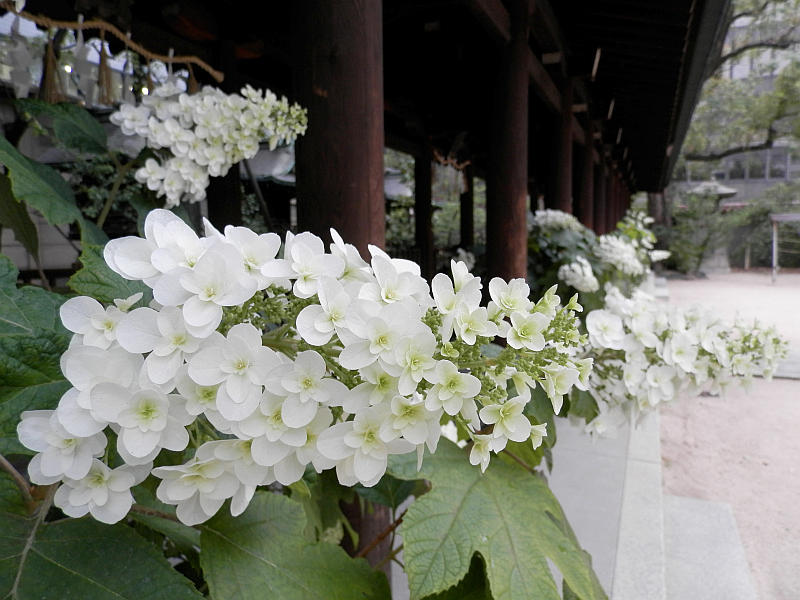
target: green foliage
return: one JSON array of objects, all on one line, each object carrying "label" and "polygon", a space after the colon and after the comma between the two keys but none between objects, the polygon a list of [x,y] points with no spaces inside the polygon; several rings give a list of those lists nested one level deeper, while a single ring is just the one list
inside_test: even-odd
[{"label": "green foliage", "polygon": [[32,221],[25,205],[15,199],[12,193],[9,178],[4,175],[0,175],[0,226],[7,227],[13,231],[15,239],[33,256],[37,264],[39,263],[39,246],[38,233],[35,225]]},{"label": "green foliage", "polygon": [[426,597],[425,600],[492,600],[491,594],[488,588],[488,582],[486,581],[484,565],[479,555],[475,554],[473,557],[468,573],[459,583],[445,591]]},{"label": "green foliage", "polygon": [[26,410],[54,408],[61,396],[69,387],[60,370],[59,363],[60,356],[67,348],[70,336],[60,323],[57,310],[65,298],[36,287],[16,288],[17,270],[8,258],[0,256],[0,453],[31,453],[17,442],[16,429],[21,413]]},{"label": "green foliage", "polygon": [[434,455],[426,456],[422,471],[418,475],[413,457],[401,456],[390,464],[394,476],[412,478],[423,476],[431,481],[432,491],[411,505],[400,528],[404,541],[404,558],[412,595],[416,599],[444,591],[455,585],[467,574],[475,554],[481,554],[487,567],[487,575],[493,600],[538,599],[559,599],[560,595],[547,563],[548,558],[554,563],[580,599],[586,600],[606,598],[589,564],[588,555],[581,550],[558,503],[542,479],[518,467],[495,461],[484,474],[467,463],[463,450],[443,441]]},{"label": "green foliage", "polygon": [[5,513],[9,513],[17,515],[26,516],[28,512],[22,497],[16,485],[9,474],[0,471],[0,514]]},{"label": "green foliage", "polygon": [[699,271],[704,256],[714,249],[727,244],[732,232],[747,219],[747,211],[722,211],[719,206],[719,199],[716,195],[687,193],[681,195],[673,205],[673,222],[671,228],[659,231],[662,242],[666,243],[671,255],[668,264],[679,271],[687,273],[695,273]]},{"label": "green foliage", "polygon": [[83,218],[75,202],[74,194],[68,184],[56,170],[31,160],[19,153],[8,141],[5,137],[0,136],[0,162],[6,166],[15,198],[41,213],[50,224],[55,225],[70,224]]},{"label": "green foliage", "polygon": [[[795,183],[773,185],[761,196],[753,201],[751,206],[743,213],[738,225],[730,237],[729,252],[731,264],[740,267],[744,266],[745,251],[748,246],[750,251],[750,265],[754,267],[770,267],[772,259],[772,226],[769,216],[773,213],[785,213],[798,212],[798,207],[794,202],[800,192],[800,184]],[[800,267],[800,222],[779,223],[778,233],[779,243],[779,264],[783,267]]]},{"label": "green foliage", "polygon": [[[795,50],[800,40],[797,30],[800,25],[800,11],[797,0],[737,0],[724,26],[729,27],[724,49],[704,87],[681,153],[689,160],[716,160],[726,153],[740,151],[766,143],[785,135],[797,136],[800,126],[800,64],[797,60]],[[748,77],[731,78],[729,72],[739,64],[749,65]]]},{"label": "green foliage", "polygon": [[52,133],[53,140],[67,148],[79,152],[85,152],[95,154],[107,152],[107,136],[101,124],[85,109],[75,104],[69,103],[52,104],[44,101],[33,99],[22,99],[16,101],[16,105],[25,115],[35,119],[42,125],[48,126]]},{"label": "green foliage", "polygon": [[419,481],[397,479],[386,473],[374,487],[367,488],[359,484],[354,487],[357,494],[368,501],[390,507],[394,510],[405,500],[411,495],[417,493],[421,490],[425,482]]},{"label": "green foliage", "polygon": [[109,268],[103,258],[103,246],[84,244],[80,259],[83,266],[80,270],[70,277],[68,284],[70,288],[78,294],[90,296],[101,302],[109,304],[115,299],[123,299],[140,292],[144,293],[142,303],[147,304],[152,296],[151,290],[141,282],[126,280]]},{"label": "green foliage", "polygon": [[116,599],[188,600],[202,598],[194,589],[189,581],[176,572],[152,545],[125,525],[108,526],[89,519],[67,519],[43,524],[41,516],[25,517],[3,511],[0,515],[0,556],[5,557],[0,563],[0,597],[16,600],[62,600],[66,598],[78,598],[95,600]]},{"label": "green foliage", "polygon": [[594,260],[592,250],[596,242],[596,236],[593,231],[581,225],[581,229],[558,229],[546,227],[540,228],[535,226],[528,239],[528,267],[529,279],[533,281],[532,294],[536,296],[540,295],[553,285],[560,283],[557,275],[558,269],[562,264],[567,264],[575,260],[579,255],[590,261],[594,271],[600,270],[600,265]]},{"label": "green foliage", "polygon": [[341,548],[323,542],[309,543],[304,536],[306,518],[301,506],[292,499],[277,494],[258,492],[246,512],[236,518],[222,512],[202,527],[202,542],[201,563],[213,598],[221,600],[231,598],[246,600],[273,597],[283,600],[350,600],[357,598],[380,600],[390,598],[388,584],[383,573],[373,571],[363,559],[351,559]]}]

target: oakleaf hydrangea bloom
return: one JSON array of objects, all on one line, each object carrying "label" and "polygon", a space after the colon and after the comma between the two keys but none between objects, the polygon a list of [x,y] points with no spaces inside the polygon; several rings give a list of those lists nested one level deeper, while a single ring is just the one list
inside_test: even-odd
[{"label": "oakleaf hydrangea bloom", "polygon": [[535,211],[531,225],[544,229],[561,230],[572,230],[577,231],[583,228],[583,226],[574,215],[562,211],[549,209]]},{"label": "oakleaf hydrangea bloom", "polygon": [[597,291],[599,287],[598,281],[594,275],[591,265],[584,257],[580,256],[571,263],[559,267],[558,274],[558,278],[562,281],[580,292],[589,293]]},{"label": "oakleaf hydrangea bloom", "polygon": [[645,272],[645,267],[639,259],[636,248],[633,244],[618,236],[610,234],[606,234],[598,238],[594,252],[599,260],[617,269],[624,274],[632,276],[640,275]]},{"label": "oakleaf hydrangea bloom", "polygon": [[278,145],[291,143],[306,131],[306,111],[297,105],[290,105],[285,97],[279,99],[270,91],[263,92],[248,86],[242,89],[240,94],[227,94],[208,85],[196,94],[177,93],[177,89],[168,84],[155,89],[153,93],[143,98],[140,106],[124,104],[110,118],[111,122],[119,126],[123,134],[142,136],[149,147],[154,149],[160,159],[150,158],[136,173],[136,179],[161,196],[165,196],[167,207],[176,206],[180,201],[197,202],[204,199],[210,176],[224,176],[236,162],[254,157],[262,140],[267,140],[272,150]]},{"label": "oakleaf hydrangea bloom", "polygon": [[738,379],[746,384],[756,373],[770,377],[781,358],[785,356],[787,346],[773,328],[766,328],[757,323],[725,323],[709,311],[696,307],[686,310],[660,305],[656,299],[638,289],[629,299],[616,288],[608,287],[604,309],[590,312],[586,320],[590,343],[585,352],[594,359],[595,367],[589,378],[588,390],[597,404],[598,414],[587,426],[587,430],[599,434],[610,433],[629,418],[651,410],[659,404],[673,400],[679,394],[722,393],[727,385]]},{"label": "oakleaf hydrangea bloom", "polygon": [[[282,247],[276,235],[259,236],[244,228],[226,228],[222,233],[207,223],[202,237],[169,212],[159,208],[146,217],[143,236],[109,241],[103,253],[108,266],[127,280],[138,281],[152,289],[154,303],[137,307],[138,297],[122,300],[109,309],[87,296],[67,301],[61,315],[74,337],[60,364],[70,385],[55,411],[26,412],[18,430],[21,441],[37,453],[30,465],[31,479],[42,484],[62,482],[55,501],[68,515],[90,514],[106,523],[121,520],[131,507],[131,488],[150,474],[161,480],[155,493],[161,501],[175,506],[178,519],[191,526],[209,519],[228,501],[232,515],[243,513],[259,485],[296,483],[308,471],[335,470],[341,484],[373,486],[382,478],[393,454],[435,452],[445,423],[455,426],[474,443],[469,460],[485,469],[493,453],[502,452],[509,442],[539,445],[548,430],[526,408],[537,385],[548,395],[556,411],[573,386],[585,386],[592,361],[578,356],[581,340],[576,297],[563,307],[554,286],[534,303],[524,279],[489,281],[490,303],[481,305],[483,283],[460,261],[428,284],[414,262],[393,258],[374,246],[368,262],[334,232],[330,247],[312,233],[287,234]],[[183,118],[161,99],[151,108],[165,120]],[[490,358],[482,350],[499,336],[507,346]],[[171,452],[167,466],[152,467],[163,452]],[[676,345],[673,354],[678,365],[688,356]],[[107,448],[105,429],[117,442]],[[210,131],[215,123],[203,121],[202,127]]]}]

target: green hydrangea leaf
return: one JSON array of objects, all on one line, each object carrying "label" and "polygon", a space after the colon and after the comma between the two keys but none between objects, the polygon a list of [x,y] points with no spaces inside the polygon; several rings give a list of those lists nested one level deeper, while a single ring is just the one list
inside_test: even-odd
[{"label": "green hydrangea leaf", "polygon": [[0,226],[6,227],[12,230],[15,238],[34,258],[37,263],[39,262],[39,247],[38,232],[31,218],[25,205],[15,199],[11,190],[11,184],[9,178],[5,175],[0,175]]},{"label": "green hydrangea leaf", "polygon": [[391,462],[391,473],[397,477],[415,478],[424,477],[430,480],[433,489],[409,506],[400,529],[404,542],[404,560],[413,599],[420,599],[447,590],[464,578],[476,553],[483,558],[492,598],[496,600],[555,600],[561,597],[548,565],[548,559],[557,567],[577,597],[583,600],[600,600],[606,597],[592,569],[587,555],[580,547],[560,506],[543,479],[517,466],[494,460],[485,473],[469,464],[465,450],[443,440],[434,455],[426,456],[421,473],[416,473],[415,461],[401,458]]},{"label": "green hydrangea leaf", "polygon": [[403,480],[395,478],[386,473],[375,486],[369,487],[365,487],[359,484],[353,487],[357,494],[368,501],[397,509],[400,504],[417,490],[419,482],[411,480]]},{"label": "green hydrangea leaf", "polygon": [[70,187],[57,171],[46,165],[35,162],[24,156],[4,137],[0,134],[0,163],[6,166],[15,199],[40,212],[48,222],[53,225],[68,224],[82,219],[82,215],[76,204],[73,192]]},{"label": "green hydrangea leaf", "polygon": [[383,573],[372,570],[364,559],[352,559],[339,547],[324,542],[310,543],[304,535],[306,518],[301,505],[287,496],[259,491],[244,514],[234,518],[223,510],[202,528],[201,545],[201,564],[213,598],[219,600],[234,598],[241,600],[260,600],[264,598],[279,598],[283,600],[389,600],[390,596],[387,580]]},{"label": "green hydrangea leaf", "polygon": [[21,413],[25,410],[54,408],[61,396],[70,386],[61,373],[59,363],[60,356],[68,346],[70,335],[61,325],[57,310],[66,297],[31,286],[16,288],[17,270],[7,257],[0,256],[0,453],[31,453],[17,441],[16,428]]},{"label": "green hydrangea leaf", "polygon": [[83,267],[68,280],[68,286],[74,291],[79,294],[90,296],[103,303],[110,304],[116,299],[123,299],[142,291],[143,295],[141,303],[146,305],[152,297],[151,290],[144,283],[137,281],[128,281],[110,269],[103,258],[103,246],[92,244],[84,244],[80,259]]},{"label": "green hydrangea leaf", "polygon": [[158,600],[196,600],[204,597],[195,590],[190,581],[175,571],[153,545],[123,524],[108,526],[87,518],[77,520],[66,519],[50,523],[39,523],[37,517],[23,517],[8,513],[0,513],[0,557],[0,597],[12,600],[62,600],[69,598],[99,600],[141,599]]},{"label": "green hydrangea leaf", "polygon": [[45,117],[45,124],[51,128],[53,138],[60,144],[68,148],[82,153],[86,152],[96,154],[107,152],[107,135],[102,125],[85,109],[75,104],[69,103],[60,103],[54,104],[34,99],[22,99],[15,102],[25,112],[37,119]]}]

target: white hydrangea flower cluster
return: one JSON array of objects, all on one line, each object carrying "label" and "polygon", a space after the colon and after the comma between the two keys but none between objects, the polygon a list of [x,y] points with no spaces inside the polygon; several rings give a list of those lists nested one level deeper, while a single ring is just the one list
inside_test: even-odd
[{"label": "white hydrangea flower cluster", "polygon": [[616,287],[608,286],[605,309],[589,312],[585,321],[589,336],[589,355],[595,360],[595,367],[590,379],[589,392],[598,404],[599,415],[586,426],[590,432],[602,434],[627,420],[675,398],[678,394],[723,393],[726,387],[737,380],[746,385],[756,374],[770,377],[787,351],[787,344],[773,328],[745,322],[726,323],[709,311],[696,306],[688,310],[661,305],[651,296],[638,290],[628,299]]},{"label": "white hydrangea flower cluster", "polygon": [[561,230],[570,230],[579,231],[585,228],[574,215],[559,210],[549,209],[536,210],[530,224],[530,230],[534,226],[542,229]]},{"label": "white hydrangea flower cluster", "polygon": [[671,252],[666,250],[654,249],[656,250],[650,250],[648,254],[651,263],[659,262],[663,261],[667,259],[671,256]]},{"label": "white hydrangea flower cluster", "polygon": [[176,206],[183,200],[197,203],[205,198],[210,176],[223,176],[236,162],[256,156],[261,140],[268,140],[272,150],[278,145],[291,143],[307,129],[306,111],[296,104],[290,105],[285,97],[279,99],[270,91],[255,90],[248,85],[238,94],[226,94],[219,89],[207,86],[195,94],[180,93],[174,84],[166,83],[143,98],[140,105],[124,104],[109,118],[124,134],[142,136],[150,148],[167,151],[161,160],[150,158],[135,174],[137,180],[166,198],[166,207]]},{"label": "white hydrangea flower cluster", "polygon": [[587,293],[591,293],[599,290],[599,283],[593,272],[591,265],[584,257],[578,256],[575,261],[561,266],[558,270],[558,278],[562,281],[580,292]]},{"label": "white hydrangea flower cluster", "polygon": [[617,269],[625,275],[632,276],[638,276],[644,274],[648,268],[641,261],[638,255],[638,249],[635,244],[629,240],[614,234],[605,234],[597,237],[597,244],[594,249],[595,254],[599,260]]},{"label": "white hydrangea flower cluster", "polygon": [[[70,298],[61,308],[62,323],[75,334],[61,361],[62,372],[73,387],[64,394],[56,410],[24,412],[18,430],[21,443],[38,453],[30,464],[30,477],[38,485],[63,481],[54,503],[70,515],[90,514],[106,523],[121,520],[132,505],[131,488],[149,474],[161,479],[156,497],[176,507],[178,519],[191,526],[212,517],[228,499],[234,516],[245,510],[257,486],[298,482],[309,466],[319,472],[335,468],[341,484],[374,486],[384,474],[391,454],[435,451],[445,419],[455,423],[473,442],[469,460],[485,469],[493,452],[501,452],[510,441],[540,444],[547,428],[524,414],[533,387],[541,384],[557,413],[573,385],[585,389],[593,361],[576,357],[581,342],[575,311],[582,310],[574,298],[563,308],[553,287],[534,305],[524,279],[489,281],[490,303],[481,307],[482,283],[460,262],[451,262],[452,277],[439,273],[428,286],[414,262],[392,258],[373,246],[369,264],[334,232],[328,253],[321,239],[309,233],[287,234],[282,253],[280,237],[231,226],[220,232],[207,223],[203,238],[170,211],[155,210],[145,219],[144,238],[128,237],[109,241],[103,255],[110,268],[128,280],[142,281],[153,290],[152,305],[131,309],[135,296],[106,309],[89,297]],[[185,452],[185,464],[152,468],[161,451]],[[499,335],[508,345],[491,359],[481,348]],[[117,451],[106,447],[111,430]]]}]

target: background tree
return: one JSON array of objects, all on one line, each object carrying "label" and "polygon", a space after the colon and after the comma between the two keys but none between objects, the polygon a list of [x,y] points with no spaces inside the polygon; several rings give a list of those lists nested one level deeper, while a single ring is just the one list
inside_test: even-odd
[{"label": "background tree", "polygon": [[772,147],[777,138],[800,137],[800,61],[794,52],[800,45],[800,0],[735,0],[726,24],[727,34],[720,57],[710,70],[682,151],[683,162],[717,161],[728,156]]}]

